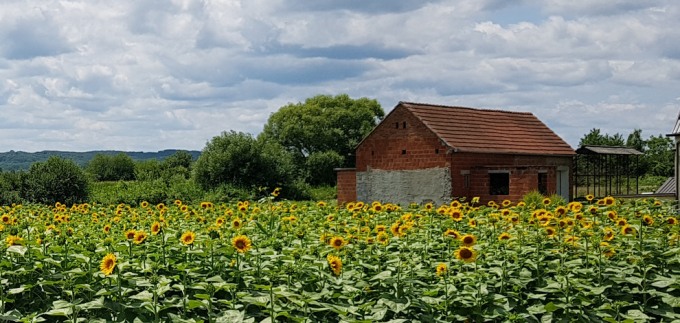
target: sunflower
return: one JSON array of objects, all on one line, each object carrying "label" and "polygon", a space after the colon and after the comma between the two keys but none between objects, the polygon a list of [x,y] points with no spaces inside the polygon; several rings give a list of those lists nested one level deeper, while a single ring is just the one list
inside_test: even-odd
[{"label": "sunflower", "polygon": [[447,229],[444,233],[443,235],[446,237],[450,237],[454,239],[457,239],[461,237],[460,233],[458,231],[451,229]]},{"label": "sunflower", "polygon": [[588,213],[593,214],[597,214],[598,210],[599,210],[597,206],[593,205],[592,205],[588,207]]},{"label": "sunflower", "polygon": [[461,210],[456,208],[453,208],[449,210],[449,215],[451,218],[453,220],[457,222],[461,221],[463,218],[463,214]]},{"label": "sunflower", "polygon": [[546,206],[551,204],[552,202],[550,198],[547,197],[542,200],[542,204]]},{"label": "sunflower", "polygon": [[476,256],[476,252],[472,248],[463,246],[464,247],[460,247],[455,253],[456,258],[465,262],[471,262],[475,261]]},{"label": "sunflower", "polygon": [[654,223],[655,222],[653,218],[649,215],[645,215],[643,218],[643,220],[644,224],[648,226],[652,226]]},{"label": "sunflower", "polygon": [[386,226],[384,225],[376,225],[374,229],[376,233],[385,232],[386,232]]},{"label": "sunflower", "polygon": [[371,209],[373,210],[371,211],[377,212],[381,212],[383,209],[383,205],[379,203],[374,203],[376,204],[373,204]]},{"label": "sunflower", "polygon": [[327,203],[326,205],[326,202],[322,201],[320,201],[317,203],[317,207],[323,208],[326,207]]},{"label": "sunflower", "polygon": [[340,258],[336,256],[328,254],[327,259],[329,266],[332,271],[336,276],[340,275],[340,274],[342,270],[342,262]]},{"label": "sunflower", "polygon": [[576,213],[581,212],[582,208],[583,208],[583,204],[575,201],[568,204],[568,208],[573,212]]},{"label": "sunflower", "polygon": [[567,208],[563,206],[558,206],[554,211],[556,216],[564,216],[567,212]]},{"label": "sunflower", "polygon": [[424,210],[430,211],[432,210],[434,206],[433,205],[432,203],[428,203],[426,204],[425,204],[424,208],[426,209]]},{"label": "sunflower", "polygon": [[343,237],[337,236],[335,236],[330,239],[330,245],[337,250],[340,250],[345,244],[346,243]]},{"label": "sunflower", "polygon": [[220,227],[224,224],[225,220],[225,218],[223,217],[218,217],[215,221],[215,226]]},{"label": "sunflower", "polygon": [[604,198],[604,204],[608,206],[614,205],[616,201],[614,198],[615,197],[608,196]]},{"label": "sunflower", "polygon": [[180,241],[185,245],[192,245],[195,240],[196,235],[195,234],[193,231],[185,231],[181,236]]},{"label": "sunflower", "polygon": [[614,231],[610,228],[605,228],[604,230],[604,234],[603,239],[607,241],[610,241],[614,239],[615,235]]},{"label": "sunflower", "polygon": [[106,224],[103,228],[103,232],[107,234],[110,233],[111,227],[111,226],[107,224],[107,226]]},{"label": "sunflower", "polygon": [[243,235],[238,235],[232,239],[232,245],[238,252],[243,253],[247,252],[251,247],[251,241],[247,236]]},{"label": "sunflower", "polygon": [[400,236],[400,227],[401,223],[397,221],[391,225],[390,230],[392,232],[393,236]]},{"label": "sunflower", "polygon": [[635,228],[627,224],[621,228],[621,233],[625,235],[632,234],[633,234],[636,232]]},{"label": "sunflower", "polygon": [[146,232],[142,231],[137,231],[134,236],[133,241],[136,244],[140,244],[144,242],[148,236]]},{"label": "sunflower", "polygon": [[447,265],[444,263],[439,263],[436,268],[436,275],[441,277],[447,273]]},{"label": "sunflower", "polygon": [[0,218],[1,221],[6,224],[10,222],[10,218],[9,215],[5,214],[3,214]]},{"label": "sunflower", "polygon": [[618,215],[617,212],[612,210],[607,212],[606,215],[610,220],[615,221],[618,219]]},{"label": "sunflower", "polygon": [[274,197],[278,197],[280,195],[281,189],[282,188],[278,187],[274,189],[271,194]]},{"label": "sunflower", "polygon": [[585,196],[585,199],[590,202],[595,198],[593,194],[589,194]]},{"label": "sunflower", "polygon": [[116,264],[116,256],[112,253],[108,253],[102,260],[100,265],[100,269],[104,275],[109,275],[114,271]]},{"label": "sunflower", "polygon": [[613,257],[616,253],[615,249],[613,248],[607,248],[603,253],[604,256],[608,258],[609,258]]},{"label": "sunflower", "polygon": [[17,235],[10,235],[5,239],[8,247],[18,245],[22,245],[23,243],[23,238]]},{"label": "sunflower", "polygon": [[475,219],[471,219],[468,221],[468,225],[473,228],[475,228],[477,225],[477,221]]},{"label": "sunflower", "polygon": [[527,204],[523,201],[519,201],[521,202],[518,202],[516,206],[519,207],[525,207],[526,205]]},{"label": "sunflower", "polygon": [[674,217],[671,216],[666,219],[666,223],[670,225],[674,225],[678,223],[678,220]]},{"label": "sunflower", "polygon": [[241,228],[243,224],[242,220],[240,218],[236,218],[232,220],[232,227],[237,230]]},{"label": "sunflower", "polygon": [[550,226],[548,227],[546,227],[545,230],[546,235],[550,238],[553,238],[557,232],[555,228]]},{"label": "sunflower", "polygon": [[380,243],[385,244],[389,241],[389,237],[387,233],[385,232],[379,232],[376,237],[376,240]]},{"label": "sunflower", "polygon": [[461,242],[464,246],[469,247],[474,246],[477,240],[477,239],[474,235],[470,234],[465,234],[467,235],[463,235],[460,239]]},{"label": "sunflower", "polygon": [[157,235],[161,230],[161,226],[160,222],[156,221],[158,222],[154,222],[151,227],[151,232],[153,235]]},{"label": "sunflower", "polygon": [[136,232],[136,231],[132,229],[125,231],[125,236],[127,240],[131,240],[134,239]]},{"label": "sunflower", "polygon": [[141,202],[140,206],[143,208],[147,208],[149,206],[149,202],[145,201]]},{"label": "sunflower", "polygon": [[618,218],[616,221],[617,226],[623,227],[624,226],[628,224],[626,219],[624,218]]},{"label": "sunflower", "polygon": [[505,231],[498,236],[498,240],[501,241],[505,241],[511,239],[511,235]]}]

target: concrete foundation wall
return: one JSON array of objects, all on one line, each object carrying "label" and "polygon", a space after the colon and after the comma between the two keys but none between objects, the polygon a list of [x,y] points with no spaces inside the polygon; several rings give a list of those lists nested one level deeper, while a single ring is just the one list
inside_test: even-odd
[{"label": "concrete foundation wall", "polygon": [[430,168],[419,170],[404,170],[400,171],[392,170],[370,170],[356,173],[356,189],[357,200],[368,202],[377,201],[393,203],[405,206],[413,202],[420,203],[432,201],[438,205],[450,202],[452,190],[451,183],[451,176],[449,168]]}]

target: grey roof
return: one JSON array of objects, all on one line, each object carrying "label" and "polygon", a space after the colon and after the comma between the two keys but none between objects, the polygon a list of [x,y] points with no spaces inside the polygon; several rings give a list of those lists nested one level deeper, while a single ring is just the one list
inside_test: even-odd
[{"label": "grey roof", "polygon": [[673,132],[670,134],[667,135],[669,136],[680,136],[680,115],[679,113]]},{"label": "grey roof", "polygon": [[676,192],[676,181],[675,177],[669,177],[657,190],[655,193],[660,194],[675,194]]},{"label": "grey roof", "polygon": [[575,151],[579,154],[593,154],[616,155],[643,155],[643,153],[633,148],[628,147],[616,146],[604,146],[586,145],[588,146],[583,146]]}]

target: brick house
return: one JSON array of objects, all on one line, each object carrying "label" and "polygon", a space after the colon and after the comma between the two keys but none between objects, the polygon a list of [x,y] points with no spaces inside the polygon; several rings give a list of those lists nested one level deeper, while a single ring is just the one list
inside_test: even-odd
[{"label": "brick house", "polygon": [[536,190],[546,194],[559,194],[569,200],[572,194],[570,189],[572,162],[575,151],[564,141],[531,113],[478,109],[404,102],[400,102],[356,148],[356,168],[337,169],[338,204],[357,200],[369,202],[376,200],[404,205],[412,202],[421,203],[429,200],[439,204],[463,197],[479,197],[481,202],[509,200],[518,201],[529,191]]}]

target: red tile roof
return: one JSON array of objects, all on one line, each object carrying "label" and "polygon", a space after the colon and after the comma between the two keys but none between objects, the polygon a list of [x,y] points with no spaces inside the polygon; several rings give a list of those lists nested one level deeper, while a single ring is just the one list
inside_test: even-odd
[{"label": "red tile roof", "polygon": [[395,109],[401,106],[410,111],[449,146],[454,149],[461,152],[548,155],[574,155],[575,151],[562,139],[531,113],[480,109],[404,102],[400,102]]}]

